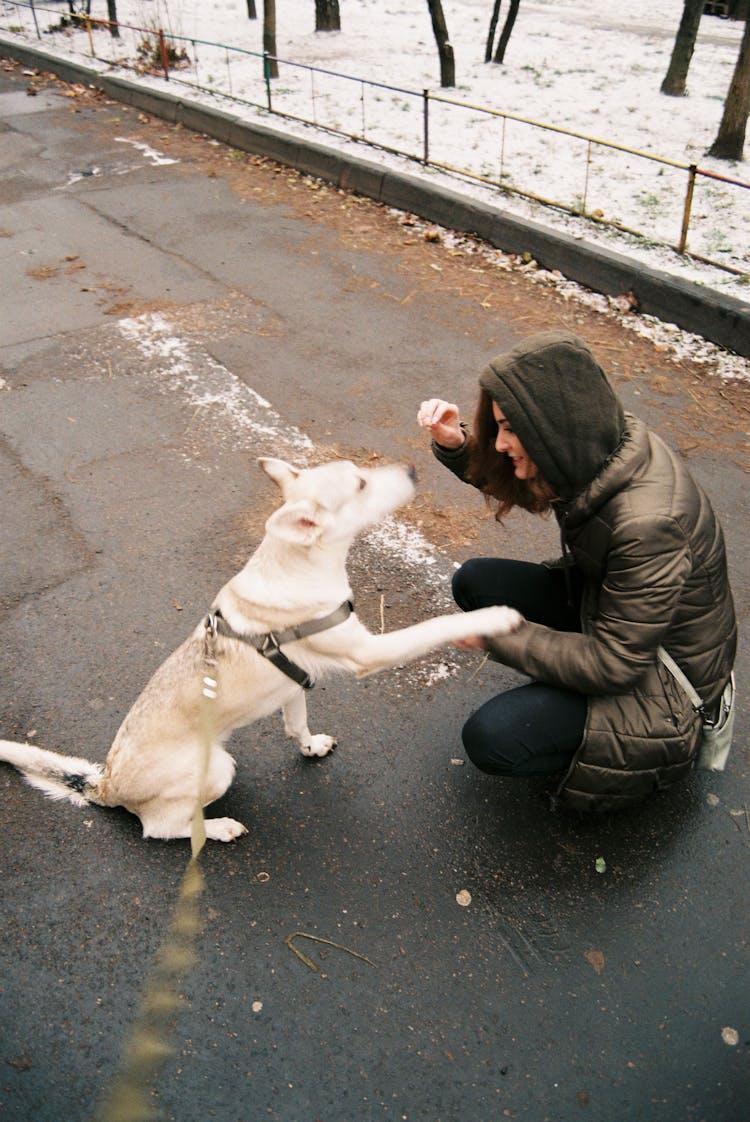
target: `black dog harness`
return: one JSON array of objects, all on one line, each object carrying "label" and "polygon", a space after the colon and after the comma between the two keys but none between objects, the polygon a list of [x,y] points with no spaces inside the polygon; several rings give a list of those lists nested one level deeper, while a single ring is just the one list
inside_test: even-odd
[{"label": "black dog harness", "polygon": [[354,610],[352,602],[346,601],[325,617],[304,622],[296,626],[279,631],[247,635],[236,632],[227,622],[218,608],[209,613],[205,621],[206,640],[213,640],[216,634],[248,644],[283,673],[305,689],[313,688],[314,682],[307,672],[288,658],[279,648],[284,644],[307,637],[331,628],[346,620]]}]

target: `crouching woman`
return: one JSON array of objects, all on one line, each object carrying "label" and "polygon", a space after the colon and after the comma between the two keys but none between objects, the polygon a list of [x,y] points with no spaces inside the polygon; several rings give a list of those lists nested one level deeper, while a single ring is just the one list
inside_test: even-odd
[{"label": "crouching woman", "polygon": [[463,611],[500,603],[519,609],[526,621],[518,632],[486,644],[493,658],[527,675],[532,681],[491,697],[465,724],[462,736],[468,756],[483,771],[508,777],[562,771],[557,794],[563,805],[582,810],[608,810],[627,806],[687,775],[693,766],[702,723],[687,694],[658,657],[659,647],[666,649],[701,696],[708,711],[717,705],[733,668],[737,634],[722,531],[709,500],[683,464],[641,420],[625,412],[589,348],[575,335],[553,332],[533,336],[491,362],[482,372],[473,433],[461,422],[457,406],[434,397],[420,406],[417,422],[431,433],[434,456],[460,478],[483,491],[500,522],[515,506],[540,515],[552,511],[561,531],[562,558],[543,564],[497,558],[471,559],[454,574],[453,595]]}]

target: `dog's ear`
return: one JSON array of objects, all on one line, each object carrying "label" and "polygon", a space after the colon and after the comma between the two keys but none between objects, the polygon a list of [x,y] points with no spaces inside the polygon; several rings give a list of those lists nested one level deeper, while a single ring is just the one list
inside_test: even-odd
[{"label": "dog's ear", "polygon": [[326,526],[329,517],[323,509],[308,500],[303,500],[298,502],[284,504],[266,522],[267,532],[291,544],[307,546],[314,544]]},{"label": "dog's ear", "polygon": [[263,457],[258,459],[258,464],[267,475],[283,490],[284,486],[299,476],[300,472],[297,468],[283,460],[277,458]]}]

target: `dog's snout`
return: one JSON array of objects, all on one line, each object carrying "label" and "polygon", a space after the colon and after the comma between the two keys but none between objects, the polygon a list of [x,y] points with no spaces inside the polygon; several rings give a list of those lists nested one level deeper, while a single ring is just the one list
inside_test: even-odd
[{"label": "dog's snout", "polygon": [[408,465],[407,470],[409,478],[412,483],[416,483],[417,479],[417,474],[416,469],[414,465]]}]

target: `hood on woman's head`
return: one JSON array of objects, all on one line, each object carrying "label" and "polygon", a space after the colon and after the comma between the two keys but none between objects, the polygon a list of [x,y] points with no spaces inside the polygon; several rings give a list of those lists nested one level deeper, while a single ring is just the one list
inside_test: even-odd
[{"label": "hood on woman's head", "polygon": [[623,409],[604,373],[584,341],[574,334],[550,331],[530,336],[506,353],[494,358],[480,374],[480,384],[497,404],[544,478],[561,498],[568,499],[579,493],[595,476],[620,443],[625,425]]}]

